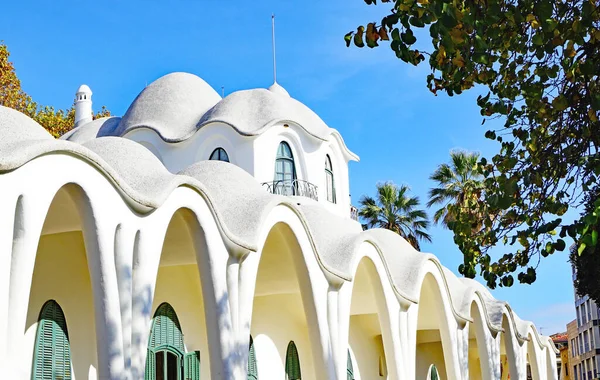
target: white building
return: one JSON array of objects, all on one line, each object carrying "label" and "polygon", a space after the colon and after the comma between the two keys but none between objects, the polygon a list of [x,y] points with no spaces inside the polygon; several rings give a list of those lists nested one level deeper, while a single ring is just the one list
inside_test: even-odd
[{"label": "white building", "polygon": [[364,230],[352,217],[349,197],[348,162],[359,158],[346,147],[340,134],[279,86],[235,92],[222,99],[207,83],[192,74],[174,73],[157,80],[140,93],[123,116],[91,120],[91,91],[84,85],[77,94],[77,127],[57,141],[27,116],[0,106],[0,371],[5,379],[363,379],[427,379],[437,370],[440,379],[525,379],[529,365],[534,379],[556,379],[555,349],[551,342],[475,281],[456,277],[431,254],[417,252],[402,238],[388,230]]},{"label": "white building", "polygon": [[[570,358],[572,367],[571,379],[578,380],[594,380],[600,378],[599,366],[600,352],[600,310],[595,302],[587,295],[579,295],[574,288],[575,309],[577,318],[573,327],[568,329],[569,334]],[[577,275],[575,266],[572,264],[572,277],[574,283]]]}]

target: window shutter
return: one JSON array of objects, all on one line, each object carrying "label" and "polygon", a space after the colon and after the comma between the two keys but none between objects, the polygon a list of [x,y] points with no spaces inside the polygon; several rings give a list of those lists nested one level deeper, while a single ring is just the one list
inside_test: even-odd
[{"label": "window shutter", "polygon": [[145,375],[144,379],[147,380],[152,380],[156,379],[156,375],[155,370],[156,369],[155,354],[152,350],[148,349],[147,350],[147,357],[146,362]]},{"label": "window shutter", "polygon": [[182,352],[184,352],[183,336],[177,316],[172,306],[167,303],[163,303],[158,308],[154,316],[152,330],[149,343],[149,348],[154,348],[163,345],[168,345],[176,348]]},{"label": "window shutter", "polygon": [[255,349],[253,343],[252,337],[250,337],[250,343],[248,359],[247,378],[249,380],[258,380],[258,372],[256,358]]},{"label": "window shutter", "polygon": [[301,375],[300,364],[297,349],[295,344],[292,340],[288,345],[286,359],[286,374],[288,380],[301,380]]},{"label": "window shutter", "polygon": [[430,379],[433,380],[439,380],[439,377],[437,369],[435,365],[432,365],[431,368]]},{"label": "window shutter", "polygon": [[69,380],[72,378],[71,369],[71,360],[67,326],[63,311],[55,301],[52,300],[45,303],[40,314],[36,339],[34,357],[33,376],[33,380],[56,380],[54,379]]},{"label": "window shutter", "polygon": [[354,380],[353,369],[352,361],[349,349],[348,351],[347,356],[347,380]]},{"label": "window shutter", "polygon": [[195,352],[186,353],[184,359],[184,380],[200,380],[200,351],[193,351]]}]

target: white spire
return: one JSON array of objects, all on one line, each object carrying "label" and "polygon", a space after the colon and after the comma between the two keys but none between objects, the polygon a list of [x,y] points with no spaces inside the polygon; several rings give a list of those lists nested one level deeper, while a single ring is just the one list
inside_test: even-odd
[{"label": "white spire", "polygon": [[82,84],[79,88],[76,93],[75,104],[75,123],[74,127],[77,127],[86,123],[92,121],[93,117],[92,110],[92,92],[90,88],[86,85]]},{"label": "white spire", "polygon": [[277,78],[276,71],[277,73],[276,66],[276,57],[275,36],[275,16],[276,15],[272,14],[272,43],[273,63],[273,71],[274,83],[277,83]]}]

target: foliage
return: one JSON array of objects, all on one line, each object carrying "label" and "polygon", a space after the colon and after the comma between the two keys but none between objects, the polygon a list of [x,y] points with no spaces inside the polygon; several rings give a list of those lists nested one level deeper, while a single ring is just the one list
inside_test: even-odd
[{"label": "foliage", "polygon": [[[576,270],[575,288],[578,294],[585,295],[589,295],[597,304],[600,303],[600,243],[593,246],[586,246],[583,251],[579,252],[576,246],[572,246],[570,259]],[[600,187],[596,187],[593,191],[589,193],[586,202],[584,215],[593,210],[600,201]],[[590,227],[592,237],[597,236],[600,231],[600,223],[596,223],[595,225]]]},{"label": "foliage", "polygon": [[[50,133],[55,137],[60,136],[73,128],[75,112],[74,105],[65,110],[56,110],[51,106],[41,106],[34,102],[31,97],[22,90],[21,83],[16,74],[13,63],[9,61],[10,54],[6,45],[0,43],[0,105],[15,109],[25,114],[33,119],[45,128]],[[93,119],[110,116],[110,112],[103,106],[100,112],[93,114]]]},{"label": "foliage", "polygon": [[[435,224],[440,222],[446,227],[451,223],[456,220],[456,214],[460,211],[464,212],[477,211],[482,208],[479,204],[483,187],[482,176],[478,169],[479,154],[457,150],[450,152],[450,164],[446,163],[439,165],[435,172],[429,178],[436,182],[438,186],[430,189],[427,207],[431,207],[435,205],[442,205],[442,207],[435,212],[433,219]],[[477,220],[481,220],[481,215],[477,214],[470,219]],[[478,229],[482,227],[478,223],[474,228]]]},{"label": "foliage", "polygon": [[377,197],[373,198],[369,196],[363,196],[360,201],[359,216],[365,219],[369,228],[375,227],[388,229],[397,233],[404,238],[416,249],[420,249],[419,241],[425,240],[431,242],[431,237],[426,231],[429,226],[427,215],[424,210],[418,209],[420,203],[418,197],[412,197],[408,195],[409,189],[406,185],[398,186],[391,182],[377,184]]},{"label": "foliage", "polygon": [[[490,287],[512,285],[515,271],[521,283],[535,282],[537,265],[542,257],[566,249],[565,236],[578,237],[580,251],[597,241],[588,228],[600,218],[599,206],[574,223],[563,222],[562,217],[569,208],[580,204],[582,198],[597,181],[599,175],[600,115],[600,19],[599,0],[386,0],[393,8],[378,24],[371,23],[345,35],[346,45],[376,47],[381,40],[390,40],[390,47],[398,58],[416,66],[427,58],[432,71],[427,77],[427,86],[432,93],[459,94],[478,85],[489,92],[476,100],[484,119],[499,118],[505,122],[502,128],[485,132],[485,136],[500,143],[499,152],[489,160],[482,158],[480,164],[484,187],[479,204],[483,208],[475,212],[459,212],[448,226],[454,232],[454,239],[464,255],[464,261],[459,270],[464,276],[475,277],[478,268]],[[416,50],[417,34],[432,42],[431,52]],[[508,252],[493,262],[488,250],[501,243]],[[414,32],[421,28],[428,28],[429,36]],[[483,220],[473,221],[473,215],[483,215]],[[473,225],[481,222],[482,228],[474,230]],[[377,0],[364,0],[368,4],[375,4]]]}]

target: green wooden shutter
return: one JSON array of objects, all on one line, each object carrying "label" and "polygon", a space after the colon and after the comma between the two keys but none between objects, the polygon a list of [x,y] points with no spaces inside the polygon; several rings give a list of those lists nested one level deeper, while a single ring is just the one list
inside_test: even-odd
[{"label": "green wooden shutter", "polygon": [[56,301],[50,300],[43,305],[39,318],[34,355],[33,375],[32,380],[70,380],[72,376],[71,371],[71,361],[70,348],[65,316],[62,310]]},{"label": "green wooden shutter", "polygon": [[435,365],[433,365],[431,366],[430,375],[430,379],[433,380],[439,380],[439,377],[437,369]]},{"label": "green wooden shutter", "polygon": [[258,372],[256,358],[255,350],[252,337],[250,337],[250,342],[248,359],[247,378],[249,380],[258,380]]},{"label": "green wooden shutter", "polygon": [[352,361],[350,352],[348,349],[347,358],[347,380],[354,380],[353,369]]},{"label": "green wooden shutter", "polygon": [[184,380],[200,380],[200,351],[196,351],[185,354],[184,361]]},{"label": "green wooden shutter", "polygon": [[[157,309],[154,315],[148,345],[148,351],[144,378],[147,380],[156,380],[157,370],[156,356],[157,352],[162,352],[167,347],[172,348],[168,351],[177,355],[181,367],[181,361],[183,358],[183,366],[180,370],[187,368],[188,359],[187,355],[184,357],[185,350],[183,336],[178,318],[172,306],[167,303],[162,303]],[[198,353],[197,377],[191,377],[192,380],[199,380],[199,351]],[[192,375],[194,367],[190,367]],[[188,355],[193,355],[193,352]]]},{"label": "green wooden shutter", "polygon": [[301,380],[301,374],[299,358],[297,349],[295,344],[292,340],[288,345],[286,359],[286,376],[287,380]]},{"label": "green wooden shutter", "polygon": [[145,379],[148,380],[152,380],[156,379],[156,369],[155,354],[151,349],[147,349],[147,356],[145,372]]},{"label": "green wooden shutter", "polygon": [[163,303],[158,308],[154,316],[152,329],[148,347],[153,348],[166,345],[176,348],[182,352],[184,352],[183,336],[177,316],[172,306],[167,303]]}]

